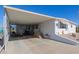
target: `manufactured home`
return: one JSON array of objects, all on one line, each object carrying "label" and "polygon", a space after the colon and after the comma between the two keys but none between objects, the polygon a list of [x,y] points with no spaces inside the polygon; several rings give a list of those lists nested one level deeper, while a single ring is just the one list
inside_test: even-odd
[{"label": "manufactured home", "polygon": [[73,22],[63,18],[59,18],[50,16],[37,13],[25,10],[20,9],[7,6],[4,6],[5,12],[3,27],[4,27],[4,42],[5,50],[7,46],[6,46],[9,39],[11,40],[10,37],[16,37],[14,36],[18,37],[21,36],[19,37],[24,36],[31,36],[29,37],[33,36],[37,37],[41,36],[43,38],[48,38],[52,40],[54,40],[65,43],[76,45],[79,43],[77,40],[71,37],[67,37],[73,33],[76,33],[76,24]]}]

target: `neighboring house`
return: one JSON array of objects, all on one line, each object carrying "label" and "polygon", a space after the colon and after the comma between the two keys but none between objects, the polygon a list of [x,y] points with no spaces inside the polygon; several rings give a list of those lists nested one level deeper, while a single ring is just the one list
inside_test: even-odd
[{"label": "neighboring house", "polygon": [[[79,43],[79,42],[74,39],[74,40],[70,38],[63,37],[62,35],[67,34],[76,33],[76,24],[68,20],[63,18],[59,18],[46,15],[36,13],[25,10],[23,10],[11,7],[5,6],[4,5],[5,11],[5,16],[4,21],[5,21],[4,26],[5,31],[4,29],[4,31],[5,35],[4,33],[5,40],[3,41],[7,42],[7,40],[8,40],[10,35],[10,31],[8,30],[10,27],[10,25],[16,25],[16,31],[17,33],[21,33],[21,35],[24,31],[24,30],[28,29],[31,32],[37,33],[37,32],[41,33],[44,37],[48,37],[50,39],[55,40],[66,43],[70,44],[74,44],[75,45]],[[5,26],[6,23],[8,25]],[[28,26],[30,27],[28,28],[27,29]],[[29,28],[30,28],[31,28],[30,30]],[[8,33],[8,37],[7,35]]]}]

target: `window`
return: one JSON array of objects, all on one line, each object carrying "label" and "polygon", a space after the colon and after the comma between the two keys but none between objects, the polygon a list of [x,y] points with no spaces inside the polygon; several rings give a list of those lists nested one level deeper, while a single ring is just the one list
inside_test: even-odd
[{"label": "window", "polygon": [[60,26],[58,27],[63,28],[67,28],[67,25],[61,22],[60,21]]}]

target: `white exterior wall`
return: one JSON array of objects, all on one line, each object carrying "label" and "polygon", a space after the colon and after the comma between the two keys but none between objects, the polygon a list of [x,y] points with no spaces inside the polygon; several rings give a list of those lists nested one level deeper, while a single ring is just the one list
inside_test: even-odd
[{"label": "white exterior wall", "polygon": [[5,48],[4,46],[5,50],[6,50],[6,46],[8,42],[10,34],[9,33],[9,26],[8,19],[6,15],[7,14],[5,14],[3,22],[3,26],[4,36],[4,44]]},{"label": "white exterior wall", "polygon": [[54,20],[50,20],[45,22],[44,22],[40,24],[40,31],[45,37],[45,33],[46,35],[47,33],[50,38],[54,35],[55,31],[55,29]]},{"label": "white exterior wall", "polygon": [[[79,42],[76,41],[68,38],[62,37],[56,34],[58,30],[60,31],[61,30],[59,29],[57,28],[56,27],[56,21],[52,20],[51,20],[44,22],[40,24],[40,32],[44,33],[43,34],[43,35],[48,34],[50,39],[55,40],[61,42],[70,44],[74,45],[78,45],[79,43]],[[61,29],[62,30],[63,30],[65,29]],[[67,33],[67,32],[66,31],[66,33]]]},{"label": "white exterior wall", "polygon": [[[60,22],[59,21],[55,21],[55,34],[63,34],[64,31],[64,34],[75,33],[76,33],[76,25],[69,23],[66,24],[68,25],[67,29],[63,29],[59,28],[56,24]],[[71,26],[72,24],[72,28]]]},{"label": "white exterior wall", "polygon": [[[73,24],[68,24],[68,32],[71,33],[76,33],[76,25]],[[72,28],[71,26],[72,25]]]},{"label": "white exterior wall", "polygon": [[62,29],[58,27],[60,25],[57,26],[56,24],[60,23],[58,22],[60,21],[55,21],[55,30],[55,34],[62,34],[62,31],[64,31],[64,34],[68,34],[68,33],[67,29]]}]

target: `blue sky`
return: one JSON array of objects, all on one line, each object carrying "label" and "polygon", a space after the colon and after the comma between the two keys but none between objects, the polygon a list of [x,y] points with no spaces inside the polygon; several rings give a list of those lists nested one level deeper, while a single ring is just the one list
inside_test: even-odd
[{"label": "blue sky", "polygon": [[[75,5],[12,5],[10,6],[18,8],[31,11],[43,14],[55,17],[65,18],[74,22],[78,24],[79,24],[79,6],[77,5],[73,6]],[[0,6],[0,27],[2,24],[4,12],[3,6]]]},{"label": "blue sky", "polygon": [[0,5],[0,28],[2,25],[3,21],[4,9],[2,5]]}]

